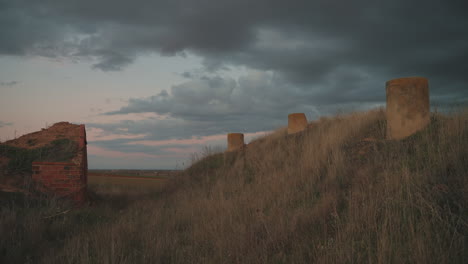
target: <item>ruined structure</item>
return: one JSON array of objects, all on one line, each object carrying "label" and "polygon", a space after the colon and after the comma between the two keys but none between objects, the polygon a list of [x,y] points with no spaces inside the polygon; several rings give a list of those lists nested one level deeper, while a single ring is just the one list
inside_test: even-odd
[{"label": "ruined structure", "polygon": [[292,134],[300,132],[306,129],[307,127],[307,119],[304,113],[293,113],[288,115],[288,134]]},{"label": "ruined structure", "polygon": [[387,129],[387,139],[403,139],[426,127],[430,121],[430,113],[429,96],[428,79],[421,77],[409,77],[405,78],[400,78],[391,80],[386,82],[386,107]]},{"label": "ruined structure", "polygon": [[242,149],[244,146],[244,135],[241,133],[230,133],[227,135],[228,147],[227,151],[234,151],[240,149]]},{"label": "ruined structure", "polygon": [[60,197],[68,197],[77,202],[82,202],[86,200],[87,178],[87,148],[85,125],[79,125],[78,130],[79,128],[78,147],[75,158],[74,156],[71,162],[44,162],[36,161],[32,163],[33,179],[37,184],[41,191],[56,195]]},{"label": "ruined structure", "polygon": [[[29,171],[30,178],[34,184],[34,190],[46,194],[62,198],[70,199],[78,203],[82,203],[86,200],[87,178],[87,147],[85,126],[72,124],[67,122],[61,122],[40,131],[25,135],[17,139],[8,141],[2,144],[3,153],[0,154],[9,159],[8,163],[6,179],[28,177],[25,173]],[[20,168],[10,165],[13,164],[18,164],[18,160],[25,160]],[[16,180],[16,185],[21,181]],[[22,153],[20,155],[13,153]]]}]

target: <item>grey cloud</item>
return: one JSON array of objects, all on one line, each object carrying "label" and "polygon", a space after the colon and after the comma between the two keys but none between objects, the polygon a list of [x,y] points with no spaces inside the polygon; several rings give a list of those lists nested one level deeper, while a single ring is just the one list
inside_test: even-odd
[{"label": "grey cloud", "polygon": [[[89,56],[102,60],[93,67],[106,70],[120,70],[137,56],[151,51],[171,55],[187,51],[196,53],[205,57],[205,66],[211,71],[229,64],[244,65],[263,70],[276,70],[296,82],[312,82],[341,65],[377,68],[387,72],[389,76],[412,74],[418,74],[451,78],[466,78],[460,71],[466,66],[468,17],[460,10],[466,10],[467,4],[462,1],[406,1],[400,0],[388,2],[361,0],[349,2],[296,0],[290,1],[244,0],[234,1],[224,0],[132,1],[50,0],[39,3],[24,0],[4,1],[0,11],[3,19],[0,28],[4,41],[0,45],[0,52],[6,54],[21,54],[31,52],[49,56],[57,55],[70,56]],[[268,41],[270,36],[270,46],[258,46],[263,41]],[[264,30],[270,31],[274,36],[261,35]],[[74,39],[70,36],[78,34],[83,37]],[[289,47],[280,43],[291,43]]]},{"label": "grey cloud", "polygon": [[149,52],[158,52],[169,55],[181,54],[185,50],[192,49],[209,52],[222,52],[226,50],[234,50],[247,43],[252,36],[248,21],[238,21],[235,13],[224,14],[217,8],[220,3],[213,7],[209,0],[196,3],[189,1],[110,1],[106,0],[96,1],[57,1],[53,0],[38,2],[19,1],[2,1],[0,12],[1,21],[0,32],[4,41],[0,45],[0,54],[17,55],[30,54],[53,57],[57,56],[101,59],[100,63],[94,64],[95,68],[107,70],[120,70],[134,55]]},{"label": "grey cloud", "polygon": [[[190,79],[186,82],[173,86],[169,92],[165,90],[154,96],[140,99],[130,99],[128,105],[117,111],[106,113],[108,115],[151,112],[168,117],[164,119],[151,119],[140,121],[128,121],[107,125],[94,125],[110,132],[122,128],[132,134],[149,133],[148,139],[162,140],[172,138],[180,139],[195,136],[206,136],[237,131],[246,133],[270,130],[287,124],[287,114],[295,112],[305,112],[309,120],[314,120],[321,116],[334,114],[340,111],[360,111],[385,105],[385,82],[388,77],[380,72],[366,68],[362,69],[341,66],[328,73],[312,85],[290,83],[284,75],[273,72],[253,71],[236,79],[219,75],[205,76]],[[431,102],[433,106],[444,107],[448,104],[460,104],[467,101],[468,94],[467,90],[459,89],[459,93],[445,93],[446,89],[454,86],[445,86],[436,81],[431,81],[430,85],[431,93]]]},{"label": "grey cloud", "polygon": [[188,72],[184,72],[180,75],[183,77],[189,79],[193,77],[192,74],[193,73]]},{"label": "grey cloud", "polygon": [[[200,1],[182,0],[138,1],[110,0],[50,0],[38,2],[23,0],[2,0],[0,6],[0,54],[19,55],[32,54],[53,57],[59,56],[79,60],[98,60],[91,67],[105,71],[121,70],[140,56],[153,52],[173,56],[189,52],[202,56],[205,69],[212,73],[234,66],[244,66],[262,71],[272,71],[283,81],[269,86],[263,94],[258,94],[258,87],[250,91],[230,87],[240,97],[248,94],[243,102],[239,100],[235,104],[243,106],[241,110],[250,109],[249,103],[263,104],[266,110],[272,107],[271,103],[254,102],[268,95],[270,99],[279,98],[284,108],[289,108],[289,101],[307,100],[316,104],[352,104],[360,101],[373,102],[382,100],[382,84],[388,79],[416,75],[429,77],[431,82],[431,95],[440,98],[467,98],[468,77],[464,69],[468,68],[468,17],[462,12],[468,8],[467,1],[407,1],[399,0],[387,2],[364,0],[341,2],[322,0],[315,1],[245,0],[204,0]],[[200,101],[207,91],[227,92],[228,83],[217,84],[208,90],[195,74],[183,73],[194,82],[185,85],[202,91],[195,92],[186,87],[173,87],[173,97],[166,99],[157,95],[149,101],[135,101],[121,111],[151,111],[182,116],[192,112],[192,118],[214,112],[235,114],[240,110],[233,106],[234,94],[227,99],[208,96],[211,101],[204,101],[204,105],[191,108],[194,102],[183,103],[187,99]],[[261,107],[257,105],[256,110],[261,112]]]},{"label": "grey cloud", "polygon": [[[381,104],[384,95],[382,91],[378,94],[370,94],[366,100],[362,100],[358,103],[349,103],[350,98],[364,97],[351,88],[370,81],[360,75],[345,76],[344,81],[348,81],[349,92],[344,93],[339,99],[329,97],[339,89],[331,79],[325,79],[324,83],[314,89],[305,89],[301,87],[292,85],[276,74],[257,71],[252,71],[236,80],[229,77],[214,76],[194,79],[172,87],[170,93],[163,91],[157,95],[148,98],[138,99],[130,99],[128,105],[107,115],[152,112],[166,117],[166,118],[135,121],[129,120],[114,124],[93,124],[91,125],[113,133],[120,130],[132,134],[149,134],[146,139],[160,140],[167,139],[180,139],[207,136],[232,132],[241,132],[245,133],[272,130],[287,124],[287,114],[294,112],[304,112],[310,120],[345,109],[360,110],[369,108]],[[321,89],[325,86],[331,86],[331,90]]]},{"label": "grey cloud", "polygon": [[208,120],[238,115],[242,116],[254,115],[275,117],[288,112],[313,109],[327,105],[339,105],[352,103],[357,101],[362,102],[376,103],[383,102],[385,94],[384,77],[377,75],[373,76],[362,70],[350,68],[341,67],[323,77],[313,85],[299,85],[291,83],[282,75],[274,72],[250,71],[236,80],[230,77],[223,77],[217,74],[211,77],[203,76],[172,87],[169,94],[165,89],[157,95],[141,99],[130,99],[128,105],[117,111],[106,113],[110,115],[134,113],[152,112],[163,115],[169,114],[173,117],[188,120]]},{"label": "grey cloud", "polygon": [[119,134],[119,128],[129,129],[124,133],[129,134],[139,134],[143,133],[148,134],[143,140],[189,139],[193,137],[200,138],[200,137],[233,132],[239,132],[243,133],[268,130],[274,128],[284,125],[284,117],[276,119],[265,117],[252,117],[247,119],[242,117],[231,116],[226,118],[225,120],[199,121],[184,120],[175,118],[160,120],[128,121],[124,121],[113,124],[89,124],[88,127],[93,127],[100,128],[110,133]]},{"label": "grey cloud", "polygon": [[125,55],[113,53],[110,54],[100,55],[100,62],[93,65],[93,68],[99,69],[105,71],[118,71],[120,70],[127,65],[132,63],[134,59]]},{"label": "grey cloud", "polygon": [[0,84],[0,86],[6,86],[8,87],[17,85],[19,83],[16,81],[11,81],[7,82],[1,81]]},{"label": "grey cloud", "polygon": [[[300,90],[287,91],[286,87],[281,87],[284,82],[279,79],[277,79],[275,75],[261,72],[252,72],[251,74],[244,76],[238,80],[228,77],[223,77],[217,76],[194,79],[178,85],[174,85],[171,89],[171,94],[164,90],[160,94],[144,99],[130,99],[128,106],[124,107],[117,111],[107,114],[118,114],[152,112],[163,115],[168,114],[175,118],[180,118],[184,120],[197,120],[208,121],[212,119],[220,119],[228,116],[245,115],[247,114],[264,116],[266,115],[275,116],[275,106],[282,110],[286,107],[292,107],[299,103],[292,98],[301,96],[294,93],[302,93]],[[282,99],[282,103],[276,103]]]},{"label": "grey cloud", "polygon": [[[0,41],[0,54],[53,56],[97,60],[93,67],[106,71],[121,70],[140,56],[154,52],[169,56],[181,56],[188,53],[202,56],[206,74],[183,73],[188,82],[172,86],[170,90],[145,99],[131,99],[126,107],[110,114],[153,112],[170,116],[173,121],[151,120],[135,122],[133,130],[153,129],[154,138],[175,137],[219,133],[242,127],[249,131],[269,128],[284,121],[284,114],[295,111],[307,112],[313,118],[320,114],[333,113],[337,108],[360,109],[381,104],[384,100],[384,82],[390,79],[408,76],[424,76],[429,78],[432,103],[465,102],[468,97],[468,76],[465,72],[468,67],[468,16],[464,13],[468,8],[468,1],[415,0],[376,1],[366,0],[351,1],[261,0],[162,0],[156,1],[138,0],[134,1],[118,0],[48,0],[39,2],[23,0],[0,0],[0,33],[4,41]],[[239,66],[257,70],[236,80],[222,75],[221,71]],[[125,122],[116,125],[125,127]]]}]

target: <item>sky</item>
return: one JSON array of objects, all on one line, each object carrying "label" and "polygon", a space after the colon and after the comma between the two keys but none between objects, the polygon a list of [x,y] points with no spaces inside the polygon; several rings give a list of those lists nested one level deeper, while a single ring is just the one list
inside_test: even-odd
[{"label": "sky", "polygon": [[287,114],[297,112],[305,113],[309,121],[325,116],[385,106],[385,81],[401,77],[422,76],[429,79],[431,106],[441,108],[468,104],[468,2],[463,0],[394,0],[390,1],[372,0],[163,0],[0,0],[0,142],[64,121],[86,125],[89,167],[93,169],[180,169],[188,166],[196,153],[205,153],[209,147],[220,151],[226,148],[226,134],[233,132],[245,133],[247,142],[287,124]]}]

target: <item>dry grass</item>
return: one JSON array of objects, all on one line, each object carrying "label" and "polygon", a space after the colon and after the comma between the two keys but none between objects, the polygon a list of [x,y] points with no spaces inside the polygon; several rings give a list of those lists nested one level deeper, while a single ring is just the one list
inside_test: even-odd
[{"label": "dry grass", "polygon": [[252,143],[242,152],[212,154],[195,163],[174,181],[161,190],[150,194],[138,195],[126,190],[101,195],[102,199],[93,207],[78,210],[46,220],[36,220],[48,210],[54,210],[58,204],[36,206],[2,205],[0,215],[0,263],[32,262],[37,263],[467,263],[468,257],[468,112],[457,113],[447,116],[433,113],[431,126],[404,141],[384,141],[385,125],[384,113],[380,110],[367,112],[324,119],[312,123],[306,132],[288,137],[284,128]]}]

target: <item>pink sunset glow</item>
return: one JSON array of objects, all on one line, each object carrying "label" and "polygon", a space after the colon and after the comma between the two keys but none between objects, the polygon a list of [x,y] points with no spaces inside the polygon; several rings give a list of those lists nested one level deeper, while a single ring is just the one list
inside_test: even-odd
[{"label": "pink sunset glow", "polygon": [[[207,136],[199,137],[193,137],[189,139],[181,139],[159,140],[141,140],[129,142],[126,144],[133,145],[159,146],[172,145],[207,145],[210,143],[224,141],[226,140],[226,134],[220,134],[216,135]],[[249,133],[244,134],[245,138],[250,140],[257,137],[265,135],[272,131],[259,131],[261,132]]]},{"label": "pink sunset glow", "polygon": [[106,141],[120,139],[136,139],[145,137],[148,134],[129,134],[125,135],[119,134],[110,134],[99,128],[94,128],[92,127],[87,129],[87,140],[90,141]]}]

